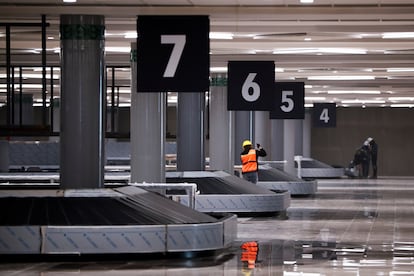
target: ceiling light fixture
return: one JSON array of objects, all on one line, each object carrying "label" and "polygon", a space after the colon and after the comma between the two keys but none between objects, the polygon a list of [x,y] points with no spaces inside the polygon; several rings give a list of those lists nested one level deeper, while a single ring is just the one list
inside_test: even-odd
[{"label": "ceiling light fixture", "polygon": [[391,39],[408,38],[414,38],[414,32],[390,32],[386,33],[383,33],[382,36],[383,39]]},{"label": "ceiling light fixture", "polygon": [[396,72],[414,72],[414,68],[391,68],[387,69],[387,72],[391,72],[389,73]]},{"label": "ceiling light fixture", "polygon": [[367,54],[367,50],[359,48],[334,48],[330,47],[332,48],[293,48],[281,49],[277,49],[273,51],[273,54]]},{"label": "ceiling light fixture", "polygon": [[300,3],[306,4],[311,3],[315,2],[313,1],[315,0],[300,0]]},{"label": "ceiling light fixture", "polygon": [[356,99],[352,100],[342,100],[341,103],[344,104],[383,104],[386,102],[383,100],[365,100]]},{"label": "ceiling light fixture", "polygon": [[388,100],[393,102],[398,101],[414,101],[414,97],[389,97]]},{"label": "ceiling light fixture", "polygon": [[414,104],[391,104],[390,107],[395,108],[410,108],[414,107]]},{"label": "ceiling light fixture", "polygon": [[124,38],[129,39],[129,38],[136,39],[138,36],[136,31],[129,31],[124,33]]},{"label": "ceiling light fixture", "polygon": [[64,3],[75,3],[78,1],[76,0],[63,0]]},{"label": "ceiling light fixture", "polygon": [[325,101],[326,99],[326,97],[305,97],[305,101]]},{"label": "ceiling light fixture", "polygon": [[233,39],[233,35],[234,36],[232,33],[224,32],[210,32],[209,34],[209,38],[212,39],[220,39],[229,40]]},{"label": "ceiling light fixture", "polygon": [[105,51],[108,52],[114,52],[125,53],[129,53],[131,52],[131,48],[129,47],[105,47]]},{"label": "ceiling light fixture", "polygon": [[329,94],[381,94],[381,91],[373,90],[330,90],[326,92]]},{"label": "ceiling light fixture", "polygon": [[335,76],[329,75],[327,76],[311,76],[306,79],[311,80],[373,80],[376,78],[373,76],[357,76],[359,75],[351,76]]}]

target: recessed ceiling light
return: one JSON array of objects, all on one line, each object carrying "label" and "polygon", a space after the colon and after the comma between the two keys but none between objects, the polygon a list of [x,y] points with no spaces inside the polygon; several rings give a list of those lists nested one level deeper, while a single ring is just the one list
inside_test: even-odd
[{"label": "recessed ceiling light", "polygon": [[68,3],[74,3],[78,1],[76,0],[63,0],[63,2]]},{"label": "recessed ceiling light", "polygon": [[211,39],[226,39],[230,40],[233,39],[233,35],[232,33],[222,32],[210,32],[209,37]]},{"label": "recessed ceiling light", "polygon": [[414,107],[414,105],[412,104],[391,104],[390,107],[395,108],[410,108]]},{"label": "recessed ceiling light", "polygon": [[329,94],[381,94],[381,91],[373,90],[330,90],[326,92]]},{"label": "recessed ceiling light", "polygon": [[138,36],[136,31],[129,31],[124,33],[124,38],[137,38]]},{"label": "recessed ceiling light", "polygon": [[383,33],[382,38],[385,39],[390,39],[407,38],[414,38],[414,32],[389,32],[387,33]]},{"label": "recessed ceiling light", "polygon": [[355,99],[353,100],[345,100],[341,101],[341,103],[346,104],[371,104],[369,103],[376,104],[383,104],[386,102],[383,100],[370,100],[366,99],[366,100]]},{"label": "recessed ceiling light", "polygon": [[391,68],[387,69],[387,72],[413,72],[414,70],[414,68]]},{"label": "recessed ceiling light", "polygon": [[327,76],[312,76],[308,77],[308,80],[373,80],[376,78],[373,76],[334,76],[331,75]]},{"label": "recessed ceiling light", "polygon": [[313,0],[300,0],[300,3],[312,3],[315,1]]}]

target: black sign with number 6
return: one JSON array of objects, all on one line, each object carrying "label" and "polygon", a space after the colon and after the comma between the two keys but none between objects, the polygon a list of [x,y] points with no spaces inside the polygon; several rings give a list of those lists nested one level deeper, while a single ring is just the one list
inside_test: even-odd
[{"label": "black sign with number 6", "polygon": [[276,82],[275,85],[276,89],[273,105],[270,114],[270,119],[304,119],[305,110],[304,105],[304,98],[305,90],[303,82]]},{"label": "black sign with number 6", "polygon": [[182,92],[204,92],[209,90],[209,20],[208,16],[147,16],[138,16],[137,23],[137,92],[165,92],[169,91]]},{"label": "black sign with number 6", "polygon": [[313,123],[314,127],[332,127],[332,128],[336,127],[336,104],[334,103],[314,103],[313,111],[312,113]]},{"label": "black sign with number 6", "polygon": [[274,92],[275,65],[273,61],[228,61],[228,110],[270,110],[272,99]]}]

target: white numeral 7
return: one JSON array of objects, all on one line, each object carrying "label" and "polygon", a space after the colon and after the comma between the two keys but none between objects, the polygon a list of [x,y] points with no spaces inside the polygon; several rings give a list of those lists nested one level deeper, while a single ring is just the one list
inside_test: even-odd
[{"label": "white numeral 7", "polygon": [[169,60],[164,73],[163,77],[174,77],[182,54],[183,52],[186,41],[186,36],[184,35],[161,35],[161,44],[174,44],[174,46]]}]

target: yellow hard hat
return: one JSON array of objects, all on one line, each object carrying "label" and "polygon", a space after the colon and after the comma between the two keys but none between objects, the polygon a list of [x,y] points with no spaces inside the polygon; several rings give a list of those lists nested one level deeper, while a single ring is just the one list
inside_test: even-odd
[{"label": "yellow hard hat", "polygon": [[253,143],[249,140],[244,140],[242,144],[242,146],[243,148],[247,146],[251,146],[252,144]]}]

